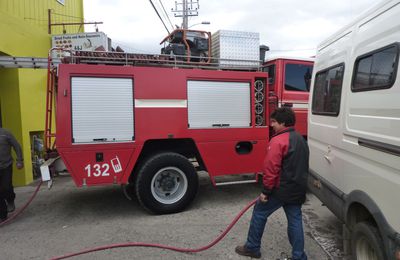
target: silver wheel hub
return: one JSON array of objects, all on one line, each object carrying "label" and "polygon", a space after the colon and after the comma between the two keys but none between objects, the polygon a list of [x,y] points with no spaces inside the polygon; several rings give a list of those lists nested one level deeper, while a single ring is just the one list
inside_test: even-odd
[{"label": "silver wheel hub", "polygon": [[164,167],[157,172],[152,179],[151,184],[151,192],[154,198],[159,202],[165,204],[172,204],[178,201],[183,198],[187,191],[188,187],[188,182],[186,176],[183,171],[176,167]]},{"label": "silver wheel hub", "polygon": [[363,237],[359,239],[356,244],[356,249],[357,259],[368,260],[379,260],[377,255],[374,249],[370,243],[369,242],[367,238]]}]

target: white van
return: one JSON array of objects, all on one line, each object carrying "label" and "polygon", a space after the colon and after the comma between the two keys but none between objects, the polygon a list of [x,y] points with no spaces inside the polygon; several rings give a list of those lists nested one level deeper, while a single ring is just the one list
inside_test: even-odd
[{"label": "white van", "polygon": [[400,39],[400,1],[391,0],[382,2],[362,15],[355,21],[319,45],[314,66],[310,96],[311,107],[308,117],[308,139],[310,150],[310,171],[309,188],[335,215],[345,223],[345,234],[349,234],[352,255],[355,259],[400,260],[400,76],[399,67]]}]

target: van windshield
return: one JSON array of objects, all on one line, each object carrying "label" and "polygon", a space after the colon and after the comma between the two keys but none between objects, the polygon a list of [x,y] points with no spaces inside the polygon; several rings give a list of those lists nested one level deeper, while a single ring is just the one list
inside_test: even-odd
[{"label": "van windshield", "polygon": [[285,90],[294,91],[296,91],[309,92],[310,88],[311,78],[313,66],[312,65],[296,64],[286,64],[285,67]]}]

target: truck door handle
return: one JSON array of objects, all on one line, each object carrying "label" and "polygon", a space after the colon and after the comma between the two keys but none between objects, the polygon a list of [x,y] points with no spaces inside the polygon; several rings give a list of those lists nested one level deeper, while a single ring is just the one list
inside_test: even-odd
[{"label": "truck door handle", "polygon": [[107,141],[107,138],[96,138],[92,140],[95,142],[103,142]]},{"label": "truck door handle", "polygon": [[230,125],[231,124],[227,124],[221,123],[223,124],[212,124],[212,127],[229,127]]}]

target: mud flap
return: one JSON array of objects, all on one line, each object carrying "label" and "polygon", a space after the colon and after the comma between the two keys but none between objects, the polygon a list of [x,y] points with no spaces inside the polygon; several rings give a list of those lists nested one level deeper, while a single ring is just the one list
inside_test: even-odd
[{"label": "mud flap", "polygon": [[41,175],[43,183],[44,182],[46,181],[47,183],[48,189],[50,189],[52,187],[53,181],[52,181],[49,167],[57,160],[61,157],[54,157],[56,158],[51,158],[45,161],[40,167]]}]

